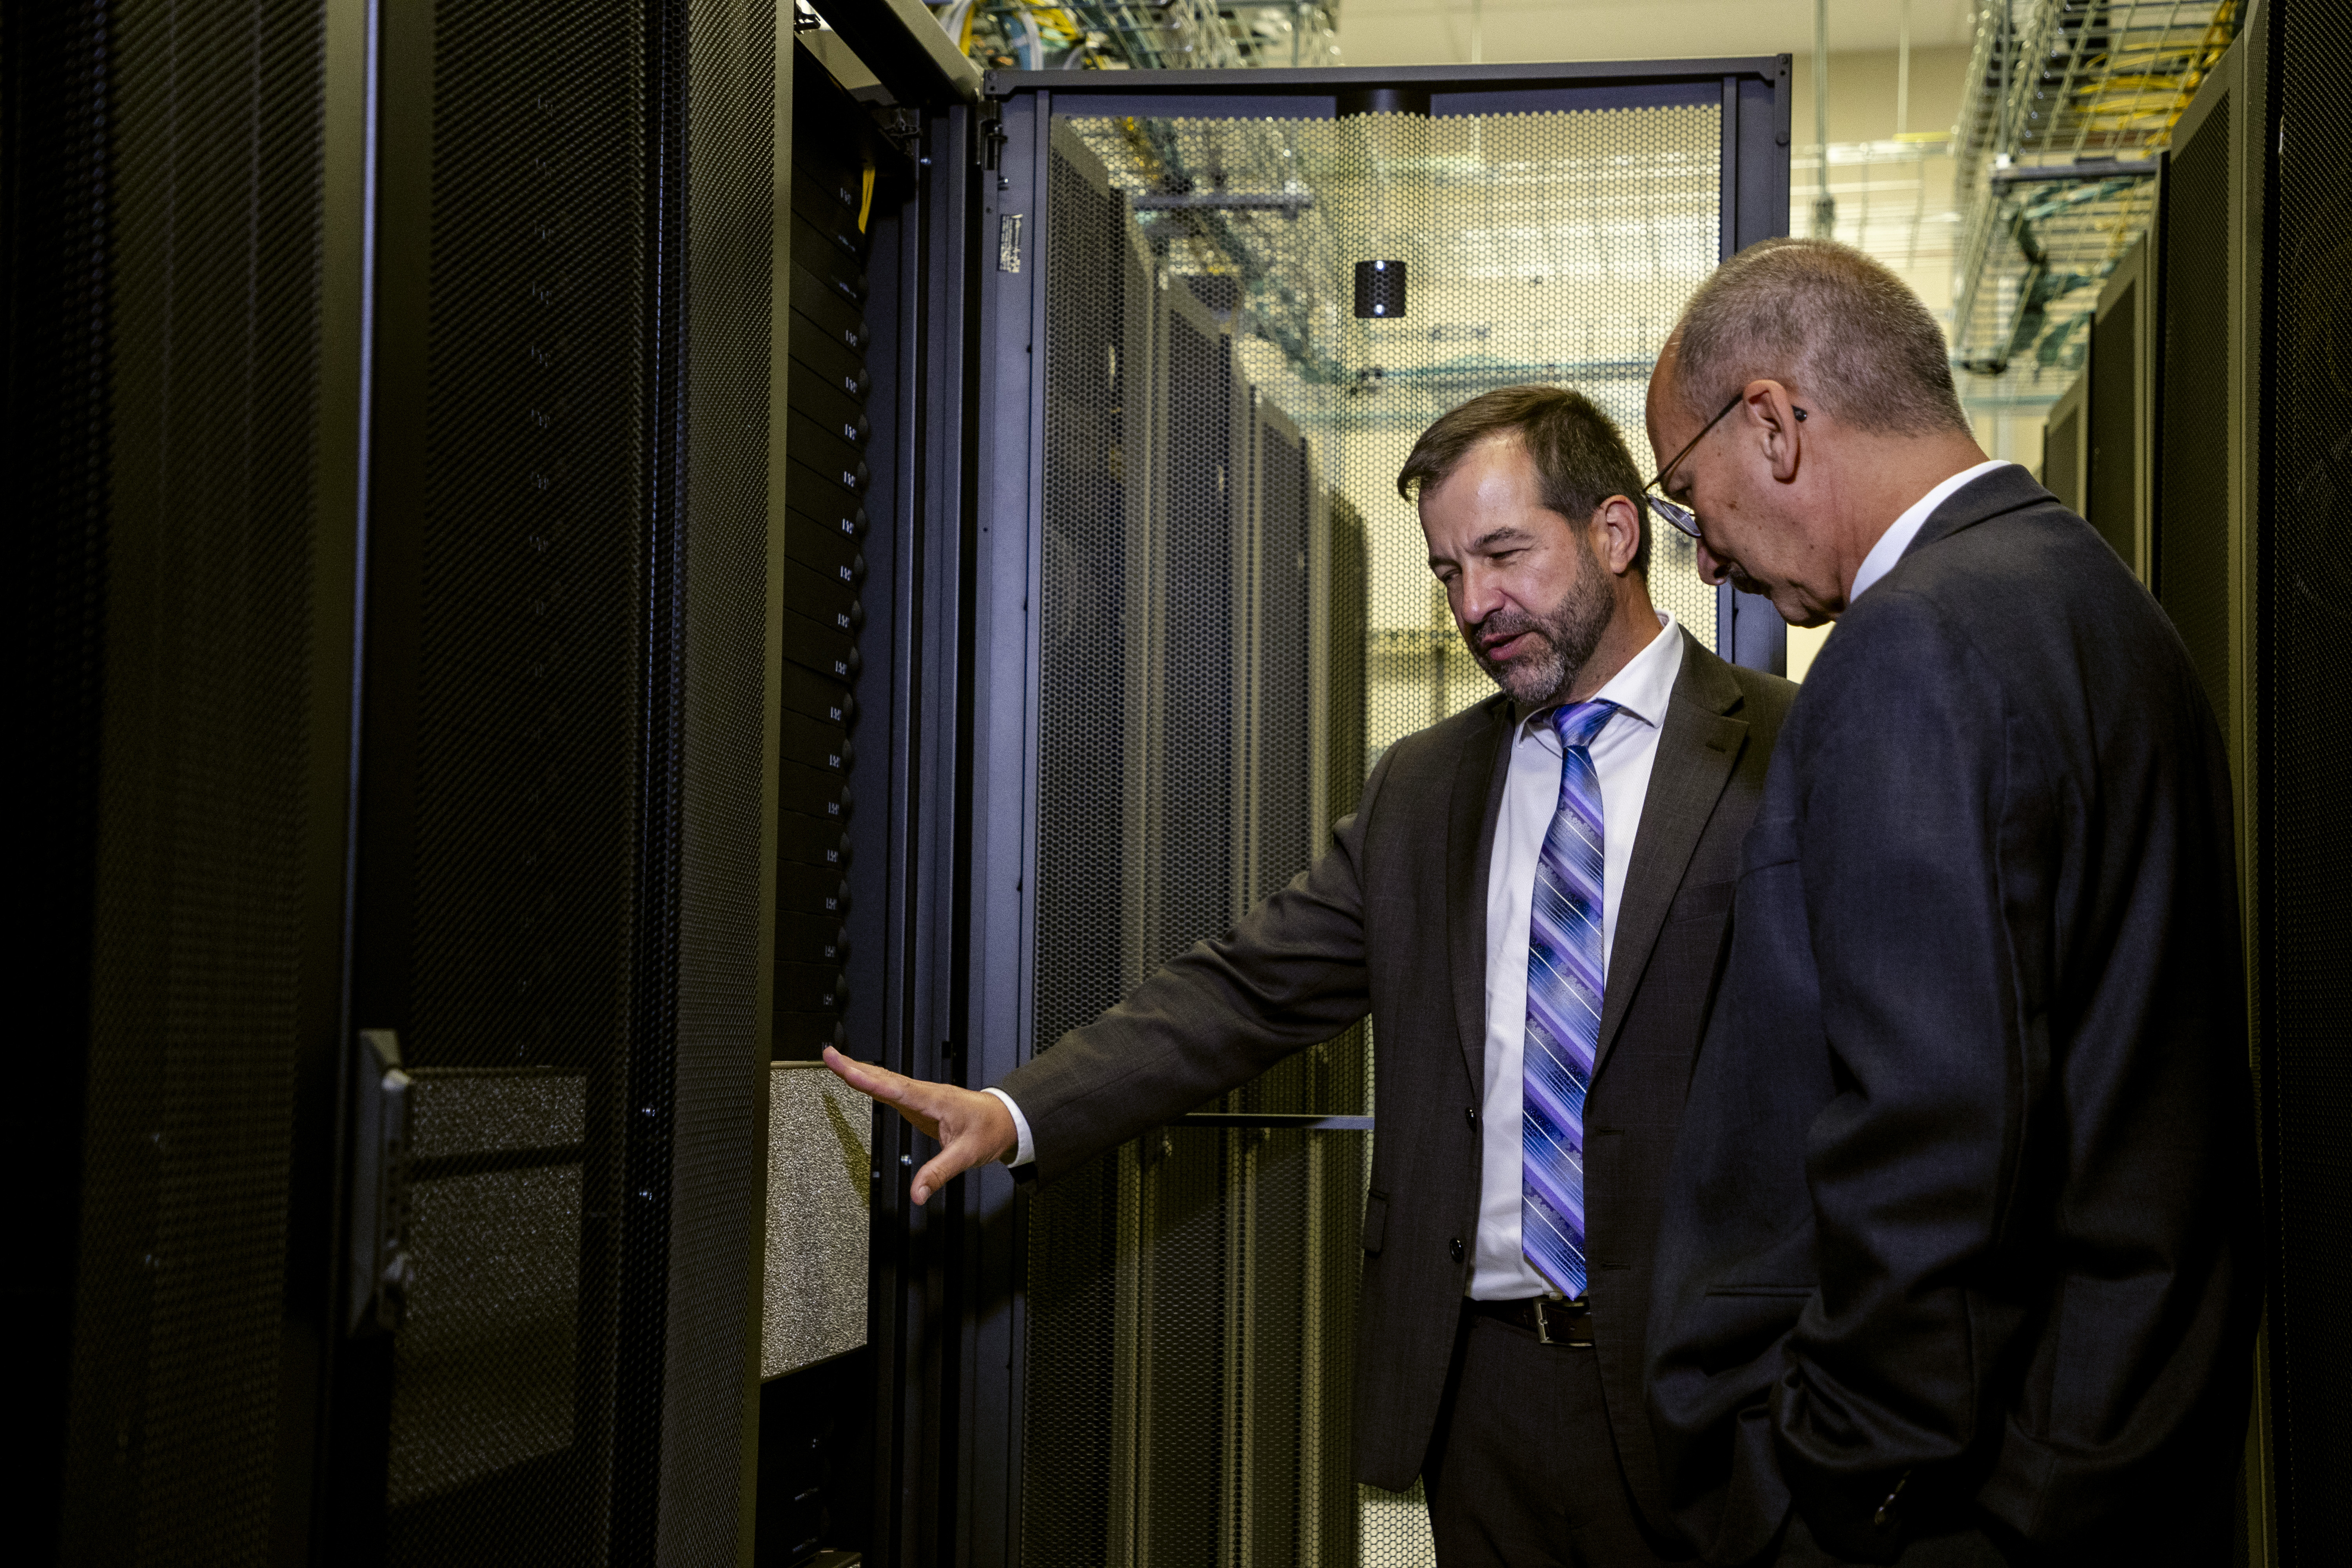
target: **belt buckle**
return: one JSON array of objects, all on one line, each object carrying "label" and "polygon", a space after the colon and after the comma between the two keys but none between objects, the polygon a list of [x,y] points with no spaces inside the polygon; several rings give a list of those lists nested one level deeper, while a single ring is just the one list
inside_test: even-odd
[{"label": "belt buckle", "polygon": [[[1546,1296],[1532,1299],[1530,1306],[1539,1343],[1547,1345],[1565,1345],[1573,1348],[1591,1345],[1591,1342],[1589,1325],[1589,1306],[1584,1298],[1569,1299]],[[1564,1327],[1562,1338],[1555,1338],[1549,1331],[1549,1310],[1555,1306],[1560,1308],[1566,1316],[1569,1307],[1584,1306],[1587,1310],[1574,1315],[1584,1318],[1587,1325],[1583,1338],[1570,1337],[1572,1332]]]}]

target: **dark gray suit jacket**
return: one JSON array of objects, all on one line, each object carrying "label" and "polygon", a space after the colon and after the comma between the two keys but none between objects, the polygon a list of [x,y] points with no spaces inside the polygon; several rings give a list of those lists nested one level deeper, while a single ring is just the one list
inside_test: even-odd
[{"label": "dark gray suit jacket", "polygon": [[[1355,1394],[1358,1471],[1365,1481],[1400,1490],[1419,1474],[1433,1432],[1472,1267],[1480,1180],[1481,1131],[1469,1114],[1483,1100],[1487,879],[1509,742],[1511,705],[1500,696],[1393,745],[1372,772],[1360,806],[1313,866],[1221,938],[1194,945],[1095,1023],[1073,1031],[1003,1082],[1033,1129],[1038,1178],[1047,1180],[1251,1079],[1292,1052],[1338,1035],[1370,1011],[1375,1020],[1377,1132],[1364,1225]],[[1590,1296],[1612,1430],[1629,1483],[1662,1527],[1665,1517],[1640,1386],[1650,1255],[1661,1184],[1724,940],[1738,860],[1792,684],[1727,664],[1690,639],[1669,704],[1620,910],[1586,1121]]]},{"label": "dark gray suit jacket", "polygon": [[1722,1563],[1765,1550],[1794,1501],[1824,1547],[1843,1556],[1889,1562],[1918,1534],[1976,1534],[2077,1562],[2197,1562],[2231,1489],[2244,1436],[2257,1285],[2254,1153],[2226,755],[2198,674],[2164,613],[2092,530],[2015,467],[1976,479],[1940,506],[1889,574],[1858,599],[1811,668],[1778,752],[1741,869],[1729,960],[1694,1075],[1662,1231],[1650,1342],[1660,1457],[1686,1531]]}]

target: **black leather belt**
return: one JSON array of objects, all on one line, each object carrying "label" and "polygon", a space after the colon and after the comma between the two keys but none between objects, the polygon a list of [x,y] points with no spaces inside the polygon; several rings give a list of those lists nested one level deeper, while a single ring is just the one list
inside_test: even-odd
[{"label": "black leather belt", "polygon": [[1496,1319],[1535,1334],[1544,1343],[1589,1349],[1593,1342],[1587,1299],[1562,1300],[1546,1297],[1507,1300],[1471,1300],[1466,1305],[1477,1315]]}]

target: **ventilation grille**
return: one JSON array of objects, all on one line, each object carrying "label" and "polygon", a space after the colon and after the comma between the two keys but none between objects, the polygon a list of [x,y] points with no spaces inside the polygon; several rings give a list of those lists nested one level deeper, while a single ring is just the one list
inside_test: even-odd
[{"label": "ventilation grille", "polygon": [[2140,574],[2139,517],[2141,513],[2140,412],[2146,367],[2140,365],[2142,286],[2137,279],[2121,289],[2112,307],[2093,323],[2088,399],[2088,520],[2130,569]]},{"label": "ventilation grille", "polygon": [[2352,185],[2343,178],[2337,131],[2342,83],[2352,75],[2352,16],[2337,5],[2291,4],[2276,6],[2274,133],[2312,153],[2271,162],[2273,253],[2266,309],[2272,338],[2263,485],[2263,761],[2267,777],[2263,820],[2265,1079],[2274,1142],[2267,1173],[2276,1211],[2277,1279],[2270,1316],[2280,1543],[2284,1563],[2301,1568],[2352,1558],[2352,1501],[2341,1481],[2352,1469],[2352,1352],[2339,1330],[2341,1303],[2352,1295],[2352,981],[2343,962],[2344,933],[2352,930],[2352,847],[2341,827],[2345,752],[2340,739],[2340,668],[2352,626]]},{"label": "ventilation grille", "polygon": [[2231,445],[2236,438],[2230,417],[2234,358],[2242,349],[2232,328],[2231,273],[2236,245],[2230,230],[2233,97],[2214,103],[2193,135],[2171,154],[2165,201],[2162,376],[2155,586],[2189,654],[2225,735],[2232,733],[2230,551]]},{"label": "ventilation grille", "polygon": [[688,0],[646,7],[460,2],[433,12],[431,258],[416,567],[415,839],[407,1058],[419,1085],[412,1306],[394,1346],[385,1496],[390,1563],[596,1563],[615,1556],[731,1562],[736,1549],[764,1045],[757,1028],[761,839],[766,546],[772,17],[762,9]]},{"label": "ventilation grille", "polygon": [[[60,329],[90,334],[51,396],[90,422],[52,459],[91,489],[74,513],[12,515],[11,531],[62,522],[72,548],[103,552],[78,610],[104,605],[104,649],[83,671],[103,681],[95,853],[74,874],[95,877],[79,1237],[71,1339],[16,1347],[24,1358],[71,1354],[61,1560],[131,1563],[262,1561],[304,1505],[279,1491],[285,1414],[300,1412],[281,1386],[298,1052],[316,1047],[316,996],[332,992],[332,948],[310,942],[310,857],[332,853],[334,826],[311,801],[313,748],[342,743],[313,730],[314,656],[331,642],[315,619],[321,45],[320,8],[46,5],[9,16],[13,72],[68,70],[57,51],[77,32],[84,52],[66,78],[79,101],[16,110],[32,129],[15,172],[33,192],[65,178],[79,187],[58,230],[32,236],[88,268],[58,297],[19,310],[66,308]],[[41,1052],[79,1051],[79,1041],[44,1040]],[[20,280],[37,289],[45,260]]]},{"label": "ventilation grille", "polygon": [[454,1143],[418,1172],[413,1232],[417,1265],[408,1323],[396,1338],[385,1494],[390,1563],[598,1563],[607,1552],[623,1244],[634,1226],[624,1198],[643,691],[646,661],[647,348],[645,86],[633,64],[644,37],[625,8],[468,2],[435,12],[431,264],[419,558],[412,1021],[402,1041],[425,1107],[458,1125],[488,1120],[467,1102],[518,1093],[501,1081],[563,1083],[572,1135],[556,1143],[508,1121],[506,1141]]}]

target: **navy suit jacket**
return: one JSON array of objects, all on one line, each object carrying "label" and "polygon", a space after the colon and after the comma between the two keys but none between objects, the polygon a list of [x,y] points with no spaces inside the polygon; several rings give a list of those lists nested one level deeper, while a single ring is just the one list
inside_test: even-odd
[{"label": "navy suit jacket", "polygon": [[1653,1420],[1666,1485],[1683,1527],[1720,1563],[1767,1552],[1793,1505],[1831,1552],[1889,1563],[1916,1536],[1979,1533],[2010,1552],[2043,1546],[2080,1561],[2181,1561],[2226,1511],[2244,1437],[2258,1285],[2255,1156],[2227,757],[2204,689],[2169,620],[2089,526],[2015,467],[1974,479],[1937,509],[1892,572],[1852,605],[1813,667],[1786,724],[1743,855],[1727,965],[1696,1063],[1664,1205],[1648,1338]]}]

